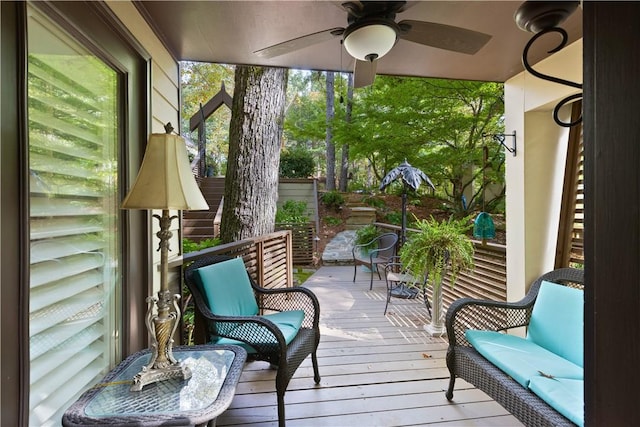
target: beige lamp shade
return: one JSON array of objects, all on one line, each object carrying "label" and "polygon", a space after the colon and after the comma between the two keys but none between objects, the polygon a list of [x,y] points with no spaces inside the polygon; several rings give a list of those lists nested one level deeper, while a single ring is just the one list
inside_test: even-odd
[{"label": "beige lamp shade", "polygon": [[163,209],[186,210],[204,210],[210,209],[196,182],[190,167],[184,140],[180,136],[171,134],[151,134],[147,146],[141,167],[135,182],[122,204],[122,209]]}]

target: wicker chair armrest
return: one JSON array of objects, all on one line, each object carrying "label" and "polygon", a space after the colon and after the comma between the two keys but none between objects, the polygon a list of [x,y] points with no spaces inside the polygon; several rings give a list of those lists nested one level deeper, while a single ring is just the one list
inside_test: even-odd
[{"label": "wicker chair armrest", "polygon": [[206,319],[209,330],[209,339],[216,337],[222,337],[236,340],[244,342],[252,346],[260,353],[279,353],[286,354],[286,342],[282,331],[271,321],[260,316],[222,316],[213,314],[208,310],[201,310],[202,315]]},{"label": "wicker chair armrest", "polygon": [[535,299],[528,299],[514,303],[466,298],[460,298],[452,303],[446,313],[445,324],[450,347],[457,345],[471,346],[464,336],[467,329],[502,331],[528,325]]},{"label": "wicker chair armrest", "polygon": [[257,294],[260,308],[264,310],[280,311],[299,310],[303,310],[305,314],[302,327],[318,329],[319,325],[320,306],[317,297],[310,289],[302,287],[297,287],[293,288],[278,288],[274,289],[254,288]]}]

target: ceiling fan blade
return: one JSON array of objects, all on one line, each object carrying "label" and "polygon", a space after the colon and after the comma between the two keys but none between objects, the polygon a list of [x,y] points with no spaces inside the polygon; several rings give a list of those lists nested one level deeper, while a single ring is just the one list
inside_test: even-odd
[{"label": "ceiling fan blade", "polygon": [[368,86],[373,84],[376,75],[377,61],[364,61],[356,60],[354,68],[354,88],[358,88]]},{"label": "ceiling fan blade", "polygon": [[343,34],[345,29],[338,27],[306,35],[267,47],[254,52],[254,54],[264,58],[272,58],[301,49],[311,46],[315,44],[330,40]]},{"label": "ceiling fan blade", "polygon": [[484,33],[448,25],[422,21],[404,20],[398,23],[401,28],[410,27],[407,32],[402,32],[397,36],[402,39],[429,46],[461,53],[470,54],[474,54],[478,51],[490,40],[492,36]]}]

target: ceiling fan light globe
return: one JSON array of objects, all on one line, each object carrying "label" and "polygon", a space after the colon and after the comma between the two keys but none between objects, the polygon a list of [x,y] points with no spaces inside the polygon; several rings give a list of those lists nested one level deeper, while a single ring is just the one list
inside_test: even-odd
[{"label": "ceiling fan light globe", "polygon": [[346,35],[344,42],[345,48],[350,55],[355,58],[362,61],[368,61],[367,57],[372,57],[379,59],[389,52],[396,42],[397,38],[396,32],[392,27],[382,24],[373,24],[360,27]]}]

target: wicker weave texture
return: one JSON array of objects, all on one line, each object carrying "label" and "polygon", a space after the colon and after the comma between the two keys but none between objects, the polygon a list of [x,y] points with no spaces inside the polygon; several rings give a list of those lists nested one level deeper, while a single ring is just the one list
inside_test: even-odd
[{"label": "wicker weave texture", "polygon": [[451,401],[456,377],[462,378],[486,393],[527,426],[573,426],[573,423],[553,409],[536,395],[523,387],[475,351],[466,339],[464,333],[468,329],[503,331],[528,325],[541,283],[548,281],[579,289],[584,289],[583,270],[564,268],[551,271],[538,278],[521,301],[511,303],[465,298],[457,300],[450,306],[446,316],[446,326],[449,343],[447,354],[447,365],[451,375],[449,388],[446,393],[447,398]]},{"label": "wicker weave texture", "polygon": [[282,333],[274,323],[260,316],[244,316],[240,317],[220,316],[211,312],[198,285],[194,279],[194,271],[200,267],[232,259],[227,256],[213,255],[199,259],[184,269],[185,282],[191,292],[198,310],[206,320],[209,335],[208,339],[213,342],[222,337],[242,341],[254,348],[256,353],[249,355],[255,359],[269,362],[272,366],[277,367],[276,384],[279,423],[281,427],[285,425],[284,395],[290,380],[304,359],[311,354],[314,373],[314,381],[319,384],[320,378],[316,353],[320,338],[319,320],[320,309],[317,297],[309,289],[302,287],[278,289],[265,289],[250,281],[261,313],[266,313],[276,311],[303,310],[305,315],[301,328],[292,342],[287,345]]}]

